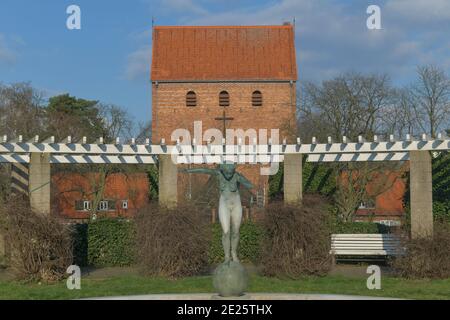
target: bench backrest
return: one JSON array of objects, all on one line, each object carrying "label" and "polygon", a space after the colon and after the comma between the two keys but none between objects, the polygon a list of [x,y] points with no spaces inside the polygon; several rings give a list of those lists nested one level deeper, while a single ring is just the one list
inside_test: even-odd
[{"label": "bench backrest", "polygon": [[333,234],[331,238],[331,253],[337,255],[397,255],[402,253],[401,245],[401,241],[399,236],[391,234]]}]

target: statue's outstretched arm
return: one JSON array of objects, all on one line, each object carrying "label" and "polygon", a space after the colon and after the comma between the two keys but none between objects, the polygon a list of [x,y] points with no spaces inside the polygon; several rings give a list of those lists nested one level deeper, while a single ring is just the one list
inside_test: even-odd
[{"label": "statue's outstretched arm", "polygon": [[207,174],[214,175],[216,174],[216,170],[215,169],[205,168],[193,168],[189,169],[182,169],[178,171],[188,173],[194,173]]},{"label": "statue's outstretched arm", "polygon": [[250,189],[254,188],[253,184],[246,178],[242,175],[238,173],[238,179],[239,183],[243,185],[245,188]]}]

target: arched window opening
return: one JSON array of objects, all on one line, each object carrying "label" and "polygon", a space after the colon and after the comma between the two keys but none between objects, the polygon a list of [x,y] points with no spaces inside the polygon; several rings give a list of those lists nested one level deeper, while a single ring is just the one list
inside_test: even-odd
[{"label": "arched window opening", "polygon": [[230,105],[229,93],[226,91],[221,91],[219,95],[219,106],[224,107],[226,107]]},{"label": "arched window opening", "polygon": [[252,95],[252,106],[257,107],[263,106],[262,105],[262,93],[259,91],[254,91]]},{"label": "arched window opening", "polygon": [[189,91],[186,95],[186,106],[189,107],[193,107],[197,106],[197,100],[196,93],[193,91]]}]

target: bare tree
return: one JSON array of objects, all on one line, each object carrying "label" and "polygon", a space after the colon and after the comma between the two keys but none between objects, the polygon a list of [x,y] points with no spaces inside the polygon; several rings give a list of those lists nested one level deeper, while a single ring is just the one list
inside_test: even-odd
[{"label": "bare tree", "polygon": [[103,136],[105,140],[110,142],[117,137],[121,137],[125,139],[130,139],[132,134],[133,128],[133,123],[130,116],[125,109],[119,106],[115,105],[107,104],[109,105],[100,105],[99,109],[100,111],[100,115],[103,121]]},{"label": "bare tree", "polygon": [[334,195],[335,204],[338,210],[339,217],[344,221],[348,222],[353,221],[355,214],[359,208],[360,204],[370,199],[374,199],[391,188],[399,179],[402,179],[406,167],[403,163],[393,162],[381,164],[369,163],[371,162],[355,163],[350,162],[343,165],[339,166],[337,171],[339,175],[336,192]]},{"label": "bare tree", "polygon": [[418,67],[417,72],[418,78],[415,83],[411,86],[410,92],[413,103],[413,107],[418,124],[423,131],[428,133],[434,138],[439,130],[448,129],[444,126],[450,125],[450,80],[448,75],[442,69],[432,65]]},{"label": "bare tree", "polygon": [[[389,79],[386,75],[364,75],[353,73],[347,73],[334,78],[319,85],[308,83],[302,89],[299,124],[300,132],[309,139],[312,135],[325,142],[328,135],[338,141],[344,136],[354,141],[361,135],[371,137],[375,134],[392,133],[397,127],[397,123],[389,121],[391,116],[390,110],[395,109],[399,100],[395,90],[391,87]],[[346,221],[352,221],[359,206],[369,195],[367,190],[370,185],[372,191],[369,196],[373,197],[389,189],[392,185],[390,177],[391,173],[400,169],[399,164],[347,162],[338,162],[333,165],[338,183],[336,192],[334,197],[339,216]],[[400,113],[397,117],[404,117]]]},{"label": "bare tree", "polygon": [[301,96],[302,105],[300,108],[300,128],[305,124],[309,123],[308,127],[316,128],[312,132],[318,131],[319,137],[325,134],[331,136],[336,139],[340,139],[345,136],[351,139],[355,139],[360,135],[372,135],[379,131],[382,125],[383,109],[390,105],[394,96],[389,82],[389,78],[385,75],[364,75],[353,73],[348,73],[339,76],[329,81],[325,81],[320,85],[309,83],[305,84]]},{"label": "bare tree", "polygon": [[[63,165],[58,167],[58,172],[63,173],[65,175],[70,175],[76,172],[82,175],[89,183],[89,190],[80,191],[92,200],[90,212],[92,218],[98,211],[100,202],[104,199],[104,194],[107,181],[109,176],[114,173],[122,173],[127,174],[132,168],[128,166],[109,164],[82,164],[80,165],[73,165],[67,166]],[[132,121],[128,113],[121,107],[114,105],[109,105],[97,104],[92,107],[98,109],[98,117],[96,112],[92,119],[100,119],[100,128],[94,132],[100,131],[99,136],[101,135],[104,139],[105,143],[112,143],[116,137],[120,137],[126,140],[131,137],[132,129]],[[88,134],[93,132],[88,126]],[[72,117],[70,118],[74,120],[75,124],[78,120]],[[85,132],[79,132],[80,134],[87,135]]]},{"label": "bare tree", "polygon": [[41,133],[45,126],[44,120],[43,99],[44,94],[41,92],[35,89],[28,83],[19,83],[6,86],[0,84],[0,134],[5,134],[11,137],[16,137],[21,134],[25,140]]},{"label": "bare tree", "polygon": [[416,115],[413,108],[413,103],[408,89],[395,89],[393,97],[393,102],[382,109],[382,128],[380,132],[385,135],[394,134],[399,137],[403,137],[407,134],[413,135],[418,133],[419,129],[417,123]]}]

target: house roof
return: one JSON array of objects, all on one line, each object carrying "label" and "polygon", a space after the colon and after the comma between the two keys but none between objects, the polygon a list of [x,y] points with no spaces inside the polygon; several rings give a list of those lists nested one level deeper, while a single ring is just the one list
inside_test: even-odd
[{"label": "house roof", "polygon": [[281,81],[297,80],[294,32],[292,25],[281,25],[277,26],[158,26],[153,28],[153,44],[151,81],[214,81],[239,80],[243,81],[260,80],[274,80]]}]

